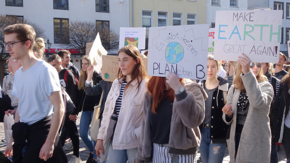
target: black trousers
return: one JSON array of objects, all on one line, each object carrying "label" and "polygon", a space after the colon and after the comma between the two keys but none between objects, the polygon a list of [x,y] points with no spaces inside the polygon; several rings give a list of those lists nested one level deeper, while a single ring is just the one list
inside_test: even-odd
[{"label": "black trousers", "polygon": [[69,118],[70,117],[66,116],[63,128],[61,132],[60,141],[62,146],[64,146],[65,141],[68,135],[71,138],[73,147],[73,155],[76,155],[74,156],[79,157],[79,135],[76,124],[74,121],[69,120]]},{"label": "black trousers", "polygon": [[[16,163],[68,163],[67,158],[65,153],[63,150],[61,145],[59,141],[59,137],[57,136],[55,141],[53,154],[52,158],[50,158],[46,161],[43,160],[39,158],[39,154],[42,147],[45,142],[49,132],[51,124],[51,116],[49,116],[29,126],[27,124],[23,123],[17,123],[12,126],[14,142],[13,149],[13,162]],[[23,145],[25,145],[25,140],[27,140],[27,144],[26,149],[24,155],[24,157],[22,157],[22,153]]]},{"label": "black trousers", "polygon": [[285,124],[284,126],[284,130],[282,143],[286,154],[287,159],[287,163],[290,163],[290,128],[288,128]]}]

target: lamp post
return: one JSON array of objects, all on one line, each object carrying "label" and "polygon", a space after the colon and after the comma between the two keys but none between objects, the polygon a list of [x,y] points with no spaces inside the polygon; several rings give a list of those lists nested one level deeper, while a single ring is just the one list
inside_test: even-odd
[{"label": "lamp post", "polygon": [[48,59],[49,52],[51,47],[51,43],[49,42],[49,38],[45,44],[47,48],[46,58],[47,57]]}]

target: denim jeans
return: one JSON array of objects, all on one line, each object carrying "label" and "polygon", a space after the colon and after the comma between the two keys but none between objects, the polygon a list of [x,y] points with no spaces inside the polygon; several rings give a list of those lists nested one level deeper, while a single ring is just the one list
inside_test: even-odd
[{"label": "denim jeans", "polygon": [[138,148],[129,149],[121,150],[117,150],[113,149],[112,144],[111,144],[108,151],[108,156],[106,162],[107,163],[127,163],[128,160],[128,163],[134,163],[135,158],[137,162],[137,160],[136,156],[138,149]]},{"label": "denim jeans", "polygon": [[93,116],[94,111],[83,111],[81,117],[80,123],[80,127],[79,132],[80,132],[80,136],[88,148],[90,152],[94,152],[93,158],[96,159],[97,159],[96,153],[94,149],[94,144],[96,143],[92,140],[91,139],[89,135],[89,127],[91,123]]},{"label": "denim jeans", "polygon": [[212,143],[210,136],[210,128],[208,127],[204,128],[202,128],[202,136],[201,143],[199,149],[203,163],[222,163],[225,152],[226,147],[226,143]]},{"label": "denim jeans", "polygon": [[290,128],[288,128],[285,124],[284,126],[284,130],[282,143],[286,154],[287,162],[288,163],[290,163]]}]

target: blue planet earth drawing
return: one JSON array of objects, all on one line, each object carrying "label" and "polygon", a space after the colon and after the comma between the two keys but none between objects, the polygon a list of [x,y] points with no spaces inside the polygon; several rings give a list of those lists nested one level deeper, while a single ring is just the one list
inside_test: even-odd
[{"label": "blue planet earth drawing", "polygon": [[175,64],[179,62],[183,59],[184,54],[184,50],[182,46],[180,46],[182,45],[176,42],[172,42],[168,44],[166,48],[166,61],[171,64]]}]

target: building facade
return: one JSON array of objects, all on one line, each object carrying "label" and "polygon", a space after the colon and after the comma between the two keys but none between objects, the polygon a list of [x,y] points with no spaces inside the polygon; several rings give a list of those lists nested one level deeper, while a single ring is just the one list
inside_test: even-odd
[{"label": "building facade", "polygon": [[71,22],[79,21],[96,23],[96,28],[107,28],[113,31],[118,34],[120,27],[127,27],[129,24],[129,5],[127,0],[0,0],[0,15],[12,16],[16,16],[20,18],[20,19],[24,19],[37,25],[42,28],[46,37],[45,41],[49,40],[51,44],[51,48],[49,50],[50,53],[56,53],[60,49],[69,49],[73,53],[72,58],[77,67],[80,68],[80,57],[84,54],[77,49],[70,49],[67,42],[67,38],[62,38],[68,30]]},{"label": "building facade", "polygon": [[130,0],[130,27],[147,27],[147,37],[148,35],[148,31],[149,27],[171,26],[178,25],[206,24],[206,0],[145,0]]}]

